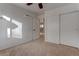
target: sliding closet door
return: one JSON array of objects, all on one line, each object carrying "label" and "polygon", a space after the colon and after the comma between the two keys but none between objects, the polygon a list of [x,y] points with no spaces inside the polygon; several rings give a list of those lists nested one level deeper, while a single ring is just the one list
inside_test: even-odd
[{"label": "sliding closet door", "polygon": [[78,47],[79,49],[79,12],[69,12],[71,13],[66,13],[61,15],[60,24],[61,24],[60,27],[60,36],[61,44],[70,45],[68,46]]}]

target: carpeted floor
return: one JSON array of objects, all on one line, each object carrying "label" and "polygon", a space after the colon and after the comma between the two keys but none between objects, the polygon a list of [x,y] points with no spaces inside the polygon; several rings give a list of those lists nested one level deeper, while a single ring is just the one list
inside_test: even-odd
[{"label": "carpeted floor", "polygon": [[51,43],[45,42],[44,41],[41,37],[40,39],[36,40],[33,41],[28,43],[17,46],[12,48],[0,51],[0,55],[5,56],[75,56],[79,55],[79,49],[74,48],[67,46],[63,45],[59,45]]}]

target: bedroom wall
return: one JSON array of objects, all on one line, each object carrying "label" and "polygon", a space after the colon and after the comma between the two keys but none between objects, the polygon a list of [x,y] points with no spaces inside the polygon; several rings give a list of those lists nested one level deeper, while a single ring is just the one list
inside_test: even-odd
[{"label": "bedroom wall", "polygon": [[34,18],[33,21],[33,40],[34,40],[39,38],[39,20],[38,16]]},{"label": "bedroom wall", "polygon": [[[61,38],[59,34],[60,34],[60,32],[59,28],[60,30],[59,25],[59,19],[60,19],[59,15],[64,13],[68,13],[74,11],[79,11],[79,4],[74,4],[76,3],[72,4],[71,4],[64,6],[51,10],[45,11],[45,25],[46,23],[45,28],[45,41],[53,43],[60,44],[60,43],[63,44],[67,45],[67,43],[64,43],[60,42]],[[79,38],[75,38],[76,43],[78,43],[79,41],[78,40]],[[73,45],[73,43],[71,41],[72,45],[69,46],[79,47],[77,44],[77,46]],[[72,22],[72,21],[71,20],[71,22]],[[64,36],[64,38],[65,38],[65,37]],[[63,39],[62,38],[62,40],[63,40]],[[68,39],[67,38],[67,40],[68,40]],[[72,39],[71,38],[71,40],[72,40]]]},{"label": "bedroom wall", "polygon": [[[0,26],[1,24],[0,28],[1,26],[0,30],[1,34],[0,32],[0,50],[7,48],[9,48],[19,44],[25,43],[32,40],[33,38],[33,19],[36,20],[38,20],[34,17],[36,17],[36,15],[29,12],[24,9],[21,8],[11,4],[0,4],[0,17],[2,17],[2,15],[9,17],[10,17],[10,21],[6,21],[5,19],[0,18]],[[29,15],[31,16],[25,16],[26,14]],[[11,32],[11,33],[7,33],[7,31]],[[6,36],[9,34],[10,36],[11,37]],[[9,28],[11,29],[6,29]]]}]

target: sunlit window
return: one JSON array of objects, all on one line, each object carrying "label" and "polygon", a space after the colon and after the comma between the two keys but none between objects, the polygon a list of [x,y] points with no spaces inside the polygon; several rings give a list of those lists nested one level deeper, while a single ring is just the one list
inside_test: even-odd
[{"label": "sunlit window", "polygon": [[6,20],[10,22],[10,18],[4,15],[1,16]]},{"label": "sunlit window", "polygon": [[22,23],[13,19],[11,19],[11,18],[4,15],[2,15],[2,18],[6,21],[8,21],[6,25],[7,25],[7,24],[11,26],[7,27],[6,26],[7,33],[6,33],[8,38],[12,37],[13,38],[22,38]]},{"label": "sunlit window", "polygon": [[12,23],[13,23],[18,27],[13,28],[12,31],[12,37],[17,38],[22,38],[22,23],[13,19],[12,18]]},{"label": "sunlit window", "polygon": [[10,31],[12,29],[8,28],[7,28],[7,35],[9,39],[11,34]]}]

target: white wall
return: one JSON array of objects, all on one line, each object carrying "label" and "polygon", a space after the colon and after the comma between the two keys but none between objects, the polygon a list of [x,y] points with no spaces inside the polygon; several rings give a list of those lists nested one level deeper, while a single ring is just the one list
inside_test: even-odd
[{"label": "white wall", "polygon": [[[37,17],[33,19],[33,40],[40,38],[39,37],[39,22],[38,15]],[[34,31],[34,29],[35,29],[35,30]]]},{"label": "white wall", "polygon": [[[33,34],[33,27],[32,26],[34,26],[32,25],[33,24],[33,20],[36,17],[35,14],[33,14],[26,11],[25,9],[22,9],[23,8],[17,7],[18,6],[12,5],[12,4],[0,4],[0,16],[4,15],[11,18],[11,19],[14,19],[15,21],[22,23],[22,38],[18,38],[16,36],[18,32],[21,30],[16,30],[16,31],[14,31],[14,34],[15,36],[14,37],[12,37],[12,28],[11,27],[14,25],[6,23],[6,22],[2,21],[3,19],[0,19],[0,24],[1,26],[0,27],[3,28],[2,30],[0,29],[0,51],[1,49],[9,48],[9,47],[12,47],[19,44],[24,43],[32,40],[33,36],[32,35]],[[7,30],[6,27],[8,27],[9,26],[11,28],[11,37],[9,38],[7,37]],[[25,16],[27,14],[33,17]],[[4,33],[6,34],[4,35]],[[33,19],[32,19],[33,18]],[[12,21],[12,20],[11,20]],[[18,25],[19,26],[19,25]],[[17,26],[16,26],[17,27]],[[4,30],[5,29],[5,30]],[[3,34],[3,35],[2,35]],[[18,35],[19,35],[19,34]]]},{"label": "white wall", "polygon": [[59,18],[58,14],[57,14],[50,12],[46,12],[45,15],[45,41],[51,42],[54,43],[59,43],[59,40],[58,42],[59,38]]},{"label": "white wall", "polygon": [[[51,10],[45,12],[45,25],[46,23],[45,30],[46,28],[45,33],[45,41],[46,41],[59,44],[60,42],[59,37],[61,40],[59,33],[60,33],[59,30],[59,15],[64,13],[68,13],[74,11],[78,11],[79,9],[79,4],[72,4],[68,5],[58,8]],[[77,41],[75,37],[75,40],[78,44],[78,40]],[[79,39],[78,37],[77,40],[78,39]],[[72,39],[71,38],[71,40],[72,40]],[[67,43],[66,44],[67,46]],[[77,45],[77,47],[78,47],[78,46]]]},{"label": "white wall", "polygon": [[44,14],[42,14],[38,16],[39,20],[39,22],[43,22],[44,16]]}]

